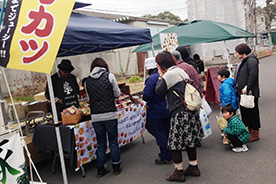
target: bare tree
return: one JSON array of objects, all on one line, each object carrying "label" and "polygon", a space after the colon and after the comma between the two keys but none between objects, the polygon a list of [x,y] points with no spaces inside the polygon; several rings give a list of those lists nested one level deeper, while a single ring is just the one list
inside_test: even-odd
[{"label": "bare tree", "polygon": [[270,43],[272,43],[271,40],[272,37],[271,32],[271,23],[272,19],[274,19],[276,14],[275,9],[276,11],[276,4],[275,0],[266,0],[266,7],[264,7],[264,9],[266,13],[266,18],[267,30],[270,38],[269,38]]}]

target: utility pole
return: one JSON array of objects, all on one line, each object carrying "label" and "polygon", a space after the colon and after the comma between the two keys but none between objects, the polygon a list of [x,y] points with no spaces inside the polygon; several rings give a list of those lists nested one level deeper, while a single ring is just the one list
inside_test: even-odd
[{"label": "utility pole", "polygon": [[254,7],[253,12],[253,18],[255,29],[254,28],[255,31],[255,35],[254,33],[255,37],[255,50],[256,52],[256,47],[258,42],[257,33],[258,35],[257,28],[257,17],[256,4],[256,0],[254,0],[253,4],[254,3],[253,7],[254,5],[253,9]]}]

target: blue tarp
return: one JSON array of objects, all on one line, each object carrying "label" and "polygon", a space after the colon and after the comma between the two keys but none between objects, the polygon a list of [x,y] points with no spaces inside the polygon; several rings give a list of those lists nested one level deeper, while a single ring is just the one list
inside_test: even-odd
[{"label": "blue tarp", "polygon": [[114,49],[132,46],[148,43],[152,42],[151,34],[149,29],[139,28],[128,25],[107,20],[91,16],[76,13],[72,13],[67,26],[58,54],[58,57],[68,56],[82,54],[97,52]]},{"label": "blue tarp", "polygon": [[79,2],[75,2],[75,4],[73,8],[74,9],[82,8],[88,6],[92,5],[93,4]]}]

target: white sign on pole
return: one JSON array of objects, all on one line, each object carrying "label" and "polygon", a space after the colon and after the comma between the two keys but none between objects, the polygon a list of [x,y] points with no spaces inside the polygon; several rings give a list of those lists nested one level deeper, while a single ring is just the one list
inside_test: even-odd
[{"label": "white sign on pole", "polygon": [[15,132],[8,133],[0,136],[0,183],[2,184],[17,183],[21,183],[23,184],[28,183],[27,167],[25,161],[22,144],[21,143],[20,137],[17,131],[13,131]]},{"label": "white sign on pole", "polygon": [[165,51],[170,51],[170,52],[174,50],[178,47],[178,43],[177,34],[175,33],[160,33],[160,37],[161,49]]}]

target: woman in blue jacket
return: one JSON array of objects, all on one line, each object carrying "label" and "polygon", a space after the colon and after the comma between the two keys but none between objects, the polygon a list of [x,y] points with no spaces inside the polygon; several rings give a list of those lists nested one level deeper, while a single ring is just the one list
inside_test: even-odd
[{"label": "woman in blue jacket", "polygon": [[146,79],[145,83],[145,87],[143,93],[143,98],[147,103],[147,112],[148,120],[151,125],[152,131],[158,145],[160,149],[160,158],[155,159],[155,164],[159,165],[166,164],[172,164],[172,160],[171,151],[167,147],[168,138],[169,134],[171,113],[168,111],[166,102],[165,97],[156,94],[155,89],[159,76],[156,61],[155,63],[155,58],[147,58],[145,64],[145,66],[150,76]]}]

